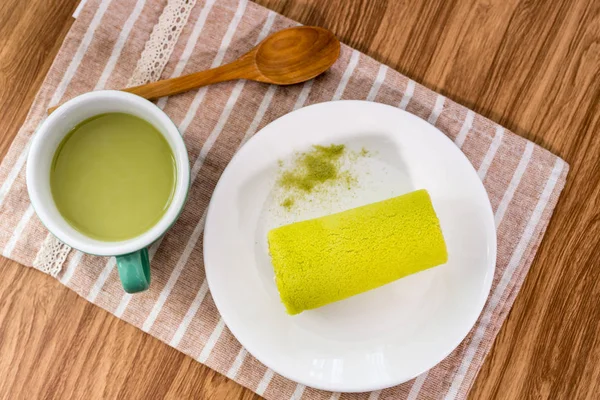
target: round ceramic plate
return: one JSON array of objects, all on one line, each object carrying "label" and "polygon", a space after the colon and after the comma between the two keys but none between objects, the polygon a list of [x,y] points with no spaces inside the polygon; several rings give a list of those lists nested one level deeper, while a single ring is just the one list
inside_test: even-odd
[{"label": "round ceramic plate", "polygon": [[[490,290],[496,261],[496,240],[493,215],[487,194],[476,172],[461,151],[439,130],[415,116],[394,107],[363,101],[338,101],[309,106],[281,117],[264,128],[243,146],[224,171],[211,200],[205,226],[204,255],[207,280],[216,305],[229,329],[252,355],[276,372],[294,381],[319,389],[348,392],[377,390],[405,382],[433,367],[458,346],[476,322]],[[287,315],[278,295],[266,239],[268,230],[280,225],[336,212],[396,196],[421,188],[429,190],[450,254],[448,263],[407,277],[354,297],[294,316]],[[280,204],[286,195],[276,183],[281,169],[287,168],[298,153],[308,151],[317,145],[344,144],[347,149],[343,167],[352,177],[351,189],[345,186],[297,198],[289,211]]]}]

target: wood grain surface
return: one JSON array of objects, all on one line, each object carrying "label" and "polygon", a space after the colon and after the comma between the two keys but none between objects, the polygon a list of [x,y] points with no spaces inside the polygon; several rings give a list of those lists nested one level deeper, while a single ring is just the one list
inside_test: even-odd
[{"label": "wood grain surface", "polygon": [[[599,399],[600,392],[600,0],[261,0],[257,2],[301,22],[330,28],[344,42],[482,114],[563,157],[572,166],[567,185],[527,279],[471,393],[471,399]],[[13,399],[60,398],[176,398],[253,399],[258,396],[77,296],[51,277],[2,258],[0,268],[0,398]],[[4,155],[19,127],[69,27],[78,0],[0,0],[0,156]]]}]

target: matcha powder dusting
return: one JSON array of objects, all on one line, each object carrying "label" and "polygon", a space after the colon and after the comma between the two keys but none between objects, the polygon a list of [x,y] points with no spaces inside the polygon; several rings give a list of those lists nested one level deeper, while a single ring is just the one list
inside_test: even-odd
[{"label": "matcha powder dusting", "polygon": [[355,180],[349,171],[341,171],[344,163],[344,157],[349,152],[344,144],[332,144],[328,146],[314,145],[310,151],[297,154],[290,165],[286,168],[280,162],[280,176],[276,184],[283,190],[285,197],[279,205],[289,211],[297,204],[296,200],[314,194],[323,193],[324,189],[342,187],[349,189]]},{"label": "matcha powder dusting", "polygon": [[290,189],[296,189],[310,193],[319,184],[334,180],[338,177],[339,169],[339,160],[345,151],[345,145],[333,145],[327,146],[313,146],[313,150],[299,155],[291,169],[283,172],[278,182],[282,187]]}]

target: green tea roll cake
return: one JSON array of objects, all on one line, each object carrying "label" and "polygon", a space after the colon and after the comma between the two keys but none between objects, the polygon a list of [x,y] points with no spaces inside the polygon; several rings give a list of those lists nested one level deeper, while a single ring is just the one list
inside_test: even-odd
[{"label": "green tea roll cake", "polygon": [[277,287],[282,301],[288,313],[293,315],[331,303],[381,286],[406,276],[447,262],[448,255],[442,232],[429,195],[426,190],[418,190],[404,195],[319,218],[294,223],[271,230],[267,235]]}]

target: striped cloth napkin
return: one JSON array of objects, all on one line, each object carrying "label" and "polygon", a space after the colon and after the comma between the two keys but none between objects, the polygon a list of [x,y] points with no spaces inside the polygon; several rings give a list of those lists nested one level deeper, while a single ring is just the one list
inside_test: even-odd
[{"label": "striped cloth napkin", "polygon": [[[192,167],[192,184],[188,203],[177,223],[159,243],[152,245],[153,281],[150,291],[133,296],[123,293],[113,259],[84,255],[52,239],[35,215],[27,196],[24,165],[31,138],[43,118],[46,108],[93,89],[116,88],[214,67],[236,59],[270,33],[297,24],[246,0],[86,0],[40,90],[28,116],[0,168],[0,247],[3,255],[28,266],[33,265],[48,272],[83,297],[265,397],[269,399],[407,399],[465,398],[524,280],[566,180],[568,165],[555,155],[350,48],[343,45],[340,59],[329,72],[303,85],[280,87],[242,81],[225,83],[157,101],[184,134]],[[435,368],[404,384],[378,392],[355,394],[329,393],[308,388],[279,376],[247,353],[230,333],[216,309],[204,278],[202,239],[205,210],[220,174],[239,147],[261,127],[294,109],[319,102],[341,99],[363,99],[394,105],[427,120],[455,141],[476,168],[487,190],[495,215],[498,239],[497,268],[490,297],[475,327],[461,345]]]}]

